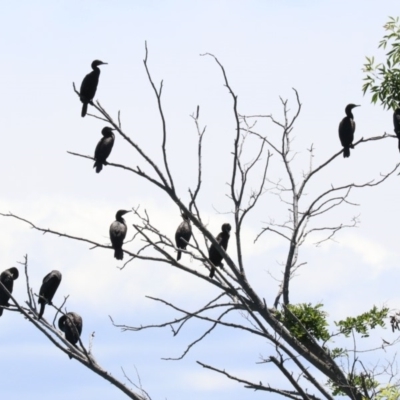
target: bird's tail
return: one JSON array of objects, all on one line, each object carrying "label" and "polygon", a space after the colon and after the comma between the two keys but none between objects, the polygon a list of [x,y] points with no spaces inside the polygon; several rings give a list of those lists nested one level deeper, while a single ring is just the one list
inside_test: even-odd
[{"label": "bird's tail", "polygon": [[0,308],[0,316],[2,316],[3,312],[4,309],[2,308]]},{"label": "bird's tail", "polygon": [[209,277],[212,278],[213,278],[213,277],[215,273],[215,267],[212,266],[210,272]]},{"label": "bird's tail", "polygon": [[45,307],[45,303],[43,303],[45,302],[41,303],[40,311],[39,312],[38,319],[39,321],[42,317],[44,312]]},{"label": "bird's tail", "polygon": [[348,158],[350,155],[350,148],[348,147],[344,147],[343,156],[344,158]]},{"label": "bird's tail", "polygon": [[177,257],[178,262],[181,258],[181,256],[182,252],[178,250]]},{"label": "bird's tail", "polygon": [[100,161],[96,161],[93,166],[93,168],[96,167],[96,173],[99,173],[102,169],[102,163]]},{"label": "bird's tail", "polygon": [[83,117],[85,117],[86,113],[87,113],[88,103],[83,103],[81,115]]},{"label": "bird's tail", "polygon": [[118,260],[123,260],[123,253],[122,246],[121,248],[115,249],[114,257]]}]

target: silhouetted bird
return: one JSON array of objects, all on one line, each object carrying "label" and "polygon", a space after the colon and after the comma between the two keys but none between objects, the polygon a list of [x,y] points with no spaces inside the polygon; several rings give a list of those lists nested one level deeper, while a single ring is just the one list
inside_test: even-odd
[{"label": "silhouetted bird", "polygon": [[350,156],[350,148],[354,148],[353,144],[355,128],[356,126],[352,112],[352,109],[360,105],[348,104],[345,109],[346,117],[343,118],[339,125],[339,136],[341,143],[344,148],[343,157],[346,158]]},{"label": "silhouetted bird", "polygon": [[[187,242],[189,242],[191,238],[192,234],[192,230],[190,221],[186,215],[182,215],[183,221],[178,227],[177,230],[175,234],[175,240],[177,248],[179,248],[185,250],[187,246]],[[177,260],[180,260],[182,252],[178,250],[177,256]]]},{"label": "silhouetted bird", "polygon": [[[78,341],[82,331],[82,320],[81,316],[74,312],[69,312],[60,317],[58,323],[59,329],[65,333],[65,337],[68,342],[75,346]],[[70,355],[69,358],[73,358]]]},{"label": "silhouetted bird", "polygon": [[109,232],[110,234],[110,239],[113,247],[115,251],[114,256],[117,260],[123,260],[123,252],[122,248],[123,242],[126,236],[127,230],[127,226],[125,220],[121,217],[130,211],[123,210],[119,210],[116,214],[116,220],[111,224]]},{"label": "silhouetted bird", "polygon": [[86,75],[82,82],[80,90],[80,99],[83,104],[81,116],[83,117],[86,115],[87,111],[88,104],[92,101],[95,95],[97,88],[99,80],[100,72],[99,65],[108,64],[98,60],[94,60],[91,65],[93,71]]},{"label": "silhouetted bird", "polygon": [[40,320],[43,315],[46,304],[51,304],[52,300],[57,289],[61,281],[62,277],[61,273],[57,270],[53,270],[44,277],[43,282],[40,289],[38,303],[41,304],[40,311],[38,317]]},{"label": "silhouetted bird", "polygon": [[96,147],[94,156],[95,162],[93,168],[96,167],[96,173],[99,173],[102,169],[103,165],[107,165],[106,160],[110,154],[114,144],[115,136],[112,131],[114,130],[109,127],[104,127],[101,132],[103,137],[99,142]]},{"label": "silhouetted bird", "polygon": [[[0,274],[0,281],[8,291],[9,293],[6,293],[6,292],[2,286],[0,284],[0,306],[9,306],[10,293],[12,294],[14,281],[15,280],[19,277],[19,273],[17,268],[13,267],[11,268],[4,271]],[[0,316],[2,316],[4,308],[0,308]]]},{"label": "silhouetted bird", "polygon": [[396,108],[396,109],[394,112],[393,116],[394,130],[399,140],[399,142],[398,147],[400,152],[400,108]]},{"label": "silhouetted bird", "polygon": [[[221,247],[226,251],[227,249],[230,236],[231,225],[228,223],[224,223],[221,228],[221,231],[216,238],[216,240]],[[221,266],[222,257],[215,246],[212,243],[209,249],[209,259],[214,266]],[[215,271],[215,269],[212,265],[209,277],[213,278]]]}]

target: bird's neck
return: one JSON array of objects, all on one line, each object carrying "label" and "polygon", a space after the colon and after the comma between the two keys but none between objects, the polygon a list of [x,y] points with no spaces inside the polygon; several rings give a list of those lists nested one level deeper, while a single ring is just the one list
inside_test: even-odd
[{"label": "bird's neck", "polygon": [[96,66],[97,67],[94,67],[92,72],[91,74],[95,76],[99,77],[100,73],[100,69]]}]

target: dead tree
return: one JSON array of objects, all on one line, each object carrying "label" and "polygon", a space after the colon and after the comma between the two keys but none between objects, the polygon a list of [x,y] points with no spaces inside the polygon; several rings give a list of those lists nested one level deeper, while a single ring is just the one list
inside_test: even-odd
[{"label": "dead tree", "polygon": [[[203,219],[198,197],[202,189],[204,162],[212,162],[203,157],[203,140],[206,130],[200,124],[200,106],[192,116],[198,137],[197,156],[197,182],[189,189],[190,203],[185,205],[176,189],[175,178],[170,167],[167,148],[168,131],[162,103],[163,82],[157,87],[150,73],[147,46],[144,65],[156,102],[161,123],[161,163],[152,158],[141,148],[140,143],[122,129],[121,115],[114,119],[98,101],[89,103],[97,114],[87,114],[111,125],[115,131],[136,153],[137,167],[107,161],[107,168],[122,169],[138,176],[154,185],[176,205],[178,214],[186,215],[193,226],[193,236],[186,249],[181,249],[183,257],[177,262],[175,242],[158,228],[146,210],[133,205],[135,221],[132,225],[134,233],[130,244],[124,246],[123,251],[129,258],[124,267],[138,259],[166,264],[171,268],[176,268],[214,286],[220,293],[198,309],[192,311],[163,299],[151,297],[151,299],[175,310],[179,316],[172,320],[150,325],[134,327],[112,321],[114,325],[125,331],[137,331],[153,328],[171,327],[174,335],[178,335],[183,326],[196,319],[208,322],[210,327],[185,349],[178,359],[182,358],[207,335],[220,326],[263,338],[272,345],[270,355],[263,357],[262,362],[273,364],[287,380],[287,387],[275,387],[274,382],[253,382],[227,372],[225,366],[217,367],[198,361],[199,365],[243,384],[246,388],[278,394],[291,399],[333,399],[334,394],[341,393],[354,400],[373,397],[379,389],[372,382],[375,372],[365,367],[355,346],[340,353],[332,344],[331,339],[339,335],[346,336],[359,331],[345,322],[332,335],[326,331],[324,314],[319,305],[309,306],[293,304],[290,300],[290,285],[295,273],[300,271],[304,262],[299,262],[299,251],[302,244],[314,234],[326,233],[326,237],[317,239],[319,244],[331,239],[343,229],[358,226],[357,216],[347,222],[338,222],[328,226],[319,223],[319,217],[338,207],[353,205],[351,194],[354,190],[372,188],[381,184],[397,172],[400,164],[366,182],[345,182],[337,186],[327,183],[318,193],[305,196],[308,187],[315,177],[324,174],[327,166],[335,162],[343,162],[340,157],[343,150],[339,150],[319,165],[313,166],[314,146],[308,149],[310,159],[308,170],[300,174],[293,167],[294,152],[292,131],[301,111],[300,96],[294,88],[295,112],[289,111],[289,101],[281,99],[283,115],[281,120],[271,115],[244,115],[239,112],[238,98],[230,84],[224,67],[213,54],[203,54],[216,63],[222,75],[222,80],[232,104],[232,116],[235,127],[229,151],[232,155],[231,164],[226,166],[228,185],[228,195],[231,206],[226,218],[232,221],[235,244],[224,251]],[[267,305],[264,293],[256,291],[249,279],[243,255],[243,227],[250,212],[261,213],[256,207],[269,195],[276,195],[288,207],[288,217],[281,220],[271,219],[260,231],[255,241],[268,233],[277,235],[287,242],[288,249],[273,304]],[[102,371],[81,343],[82,351],[72,348],[51,325],[36,320],[36,312],[28,283],[28,309],[24,308],[12,297],[14,304],[11,308],[18,310],[57,346],[106,379],[110,376]],[[41,227],[27,219],[10,213],[0,213],[4,217],[10,217],[22,221],[38,231],[87,243],[93,248],[101,247],[111,249],[111,245]],[[216,268],[216,275],[213,280],[207,274],[213,267],[208,258],[208,248],[211,244],[216,247],[223,260],[224,268]],[[268,120],[282,132],[274,137],[256,129],[259,120]],[[361,148],[371,142],[381,141],[394,136],[385,134],[361,139],[354,143],[354,148]],[[270,165],[275,160],[283,165],[284,179],[275,179],[268,174]],[[111,382],[131,398],[143,398],[147,396],[126,391],[123,385]],[[301,316],[313,312],[319,322],[311,325]],[[371,313],[381,321],[388,315],[376,310]],[[203,267],[198,271],[188,265],[189,259]],[[351,365],[345,365],[343,358],[348,360],[351,350],[354,355]],[[93,161],[92,156],[69,152],[73,155]],[[364,315],[366,329],[373,328]],[[242,323],[230,318],[240,314]],[[394,344],[396,340],[381,347]],[[132,251],[133,243],[138,247]]]}]

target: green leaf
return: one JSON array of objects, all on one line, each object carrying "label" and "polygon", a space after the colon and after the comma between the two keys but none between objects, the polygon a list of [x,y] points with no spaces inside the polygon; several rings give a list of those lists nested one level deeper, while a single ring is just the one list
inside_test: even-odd
[{"label": "green leaf", "polygon": [[319,303],[314,306],[310,303],[302,303],[298,304],[290,304],[276,315],[281,322],[291,333],[291,334],[304,343],[310,341],[309,334],[316,340],[321,340],[326,341],[331,337],[327,329],[328,324],[326,320],[327,315],[325,311],[322,310],[323,305]]},{"label": "green leaf", "polygon": [[385,327],[385,323],[384,319],[388,316],[389,309],[385,307],[379,310],[375,305],[371,310],[356,317],[348,317],[344,320],[340,320],[339,322],[335,322],[335,325],[339,327],[339,333],[344,335],[345,337],[349,337],[352,332],[355,332],[361,334],[361,337],[369,337],[369,331],[379,326],[383,328]]},{"label": "green leaf", "polygon": [[375,65],[375,56],[370,56],[366,57],[366,62],[363,69],[365,76],[363,79],[362,91],[364,95],[368,92],[371,93],[371,104],[380,103],[384,109],[393,107],[393,103],[400,100],[400,71],[398,67],[400,64],[400,27],[399,18],[389,17],[387,22],[384,26],[386,33],[381,40],[378,47],[385,49],[388,45],[389,50],[386,54],[384,60]]}]

